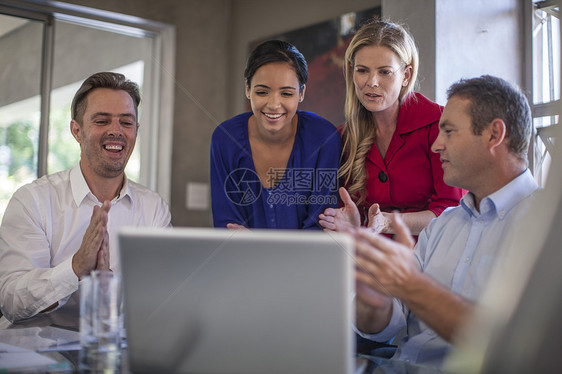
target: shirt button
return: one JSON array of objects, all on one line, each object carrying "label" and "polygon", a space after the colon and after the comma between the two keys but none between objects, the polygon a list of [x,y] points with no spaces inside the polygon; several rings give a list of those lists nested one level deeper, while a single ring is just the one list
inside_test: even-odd
[{"label": "shirt button", "polygon": [[469,262],[470,260],[469,256],[468,258],[467,256],[464,260],[465,263]]},{"label": "shirt button", "polygon": [[380,181],[383,183],[385,183],[388,179],[388,178],[385,172],[383,171],[381,171],[378,176]]},{"label": "shirt button", "polygon": [[273,208],[273,204],[270,204],[269,207],[272,208]]},{"label": "shirt button", "polygon": [[429,335],[433,335],[434,333],[435,332],[431,330],[427,330],[427,332]]}]

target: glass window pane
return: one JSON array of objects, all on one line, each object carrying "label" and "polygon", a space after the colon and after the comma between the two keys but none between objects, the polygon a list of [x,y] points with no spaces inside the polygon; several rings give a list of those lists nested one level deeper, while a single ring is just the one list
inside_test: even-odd
[{"label": "glass window pane", "polygon": [[533,118],[533,123],[537,133],[536,137],[534,139],[535,144],[534,147],[534,155],[533,159],[535,160],[534,171],[534,175],[535,179],[539,185],[544,186],[547,178],[551,162],[551,153],[553,150],[555,141],[554,136],[555,131],[553,131],[554,127],[558,122],[559,116],[553,116],[537,117]]},{"label": "glass window pane", "polygon": [[39,134],[40,102],[40,81],[43,26],[41,22],[31,21],[16,17],[0,15],[0,51],[0,75],[4,89],[0,90],[0,219],[3,215],[7,204],[13,193],[20,186],[33,180],[37,177],[37,158]]},{"label": "glass window pane", "polygon": [[[48,173],[51,173],[69,168],[75,165],[80,157],[80,147],[69,131],[70,115],[70,107],[73,96],[84,79],[95,72],[106,71],[113,71],[122,73],[129,79],[139,84],[142,93],[144,77],[144,63],[146,56],[150,56],[152,45],[151,38],[139,38],[57,20],[55,26],[55,59],[53,77],[53,89],[51,95],[51,105],[49,139]],[[126,169],[127,176],[133,180],[140,181],[140,157],[141,149],[140,145],[143,134],[143,126],[141,126],[137,140],[137,144]],[[142,100],[139,109],[139,122],[142,122]]]},{"label": "glass window pane", "polygon": [[537,104],[549,102],[560,99],[560,22],[558,18],[542,10],[538,9],[534,12],[533,23],[533,103]]}]

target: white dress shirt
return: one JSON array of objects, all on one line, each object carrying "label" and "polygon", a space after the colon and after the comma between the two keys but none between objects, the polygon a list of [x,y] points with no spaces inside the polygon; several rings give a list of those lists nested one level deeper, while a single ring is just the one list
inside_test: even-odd
[{"label": "white dress shirt", "polygon": [[[42,177],[16,191],[8,204],[0,228],[0,307],[4,315],[0,321],[0,328],[11,327],[10,323],[27,322],[31,325],[55,324],[74,327],[77,322],[79,301],[78,296],[79,280],[72,268],[72,258],[79,248],[91,218],[94,206],[102,204],[91,192],[84,178],[79,165],[71,169]],[[121,226],[170,227],[171,216],[166,202],[156,193],[139,184],[126,179],[118,197],[111,202],[108,224],[110,267],[114,272],[120,273],[119,254],[117,248],[117,232]],[[58,306],[53,311],[37,314],[57,302]],[[27,320],[35,316],[32,321]]]}]

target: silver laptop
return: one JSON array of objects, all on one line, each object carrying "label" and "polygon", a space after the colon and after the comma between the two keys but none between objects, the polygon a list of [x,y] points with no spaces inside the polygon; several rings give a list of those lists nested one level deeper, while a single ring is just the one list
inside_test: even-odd
[{"label": "silver laptop", "polygon": [[354,341],[352,331],[353,308],[351,299],[353,290],[352,239],[347,235],[318,232],[257,230],[249,232],[214,229],[171,228],[167,229],[125,228],[119,234],[124,290],[125,325],[127,333],[129,368],[132,372],[207,373],[324,373],[351,373],[353,369]]}]

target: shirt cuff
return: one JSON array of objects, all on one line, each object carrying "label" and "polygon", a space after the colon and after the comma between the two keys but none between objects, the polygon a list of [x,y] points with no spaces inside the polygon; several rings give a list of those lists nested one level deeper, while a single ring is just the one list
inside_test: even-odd
[{"label": "shirt cuff", "polygon": [[53,268],[52,278],[51,279],[57,294],[66,295],[59,300],[57,307],[52,310],[53,311],[58,309],[62,307],[68,300],[71,294],[78,290],[79,286],[79,280],[77,276],[74,272],[72,268],[72,256]]},{"label": "shirt cuff", "polygon": [[375,334],[369,334],[359,331],[355,325],[353,325],[353,329],[362,337],[369,340],[379,342],[385,342],[390,340],[400,332],[405,325],[405,318],[402,309],[402,305],[397,299],[393,299],[393,306],[392,315],[388,325],[380,332]]}]

